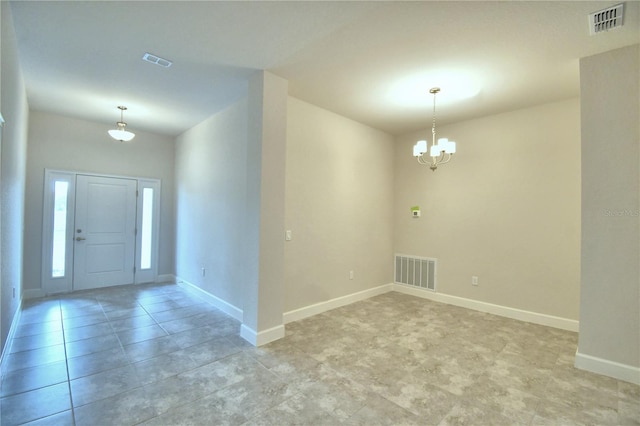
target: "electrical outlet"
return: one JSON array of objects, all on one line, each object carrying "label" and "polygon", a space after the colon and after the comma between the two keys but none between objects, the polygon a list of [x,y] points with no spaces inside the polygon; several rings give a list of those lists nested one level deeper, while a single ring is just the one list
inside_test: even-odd
[{"label": "electrical outlet", "polygon": [[202,277],[205,277],[206,273],[206,269],[203,267],[202,266],[201,271]]},{"label": "electrical outlet", "polygon": [[349,273],[349,279],[352,280],[354,279],[354,272],[352,269]]},{"label": "electrical outlet", "polygon": [[479,282],[478,284],[478,277],[476,276],[472,276],[472,280],[471,284],[474,286],[478,286]]}]

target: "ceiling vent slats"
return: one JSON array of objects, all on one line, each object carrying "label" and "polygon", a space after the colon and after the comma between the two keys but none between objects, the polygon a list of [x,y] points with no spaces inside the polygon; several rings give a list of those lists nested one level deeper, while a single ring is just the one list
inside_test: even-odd
[{"label": "ceiling vent slats", "polygon": [[623,24],[624,3],[619,4],[603,10],[595,12],[589,15],[589,21],[590,35],[594,35],[599,33],[608,31],[615,28],[621,27]]},{"label": "ceiling vent slats", "polygon": [[163,58],[157,56],[146,52],[142,58],[143,60],[157,65],[166,68],[170,67],[172,64],[172,62]]}]

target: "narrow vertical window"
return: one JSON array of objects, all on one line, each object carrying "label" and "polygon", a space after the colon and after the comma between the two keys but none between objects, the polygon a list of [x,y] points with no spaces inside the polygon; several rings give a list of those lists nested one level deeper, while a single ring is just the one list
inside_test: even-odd
[{"label": "narrow vertical window", "polygon": [[151,264],[152,241],[153,201],[154,192],[153,188],[144,188],[142,196],[142,218],[141,241],[141,269],[151,269]]},{"label": "narrow vertical window", "polygon": [[51,274],[52,278],[65,277],[66,253],[67,213],[67,200],[69,183],[64,181],[55,181],[54,186],[54,206],[53,229],[52,269]]}]

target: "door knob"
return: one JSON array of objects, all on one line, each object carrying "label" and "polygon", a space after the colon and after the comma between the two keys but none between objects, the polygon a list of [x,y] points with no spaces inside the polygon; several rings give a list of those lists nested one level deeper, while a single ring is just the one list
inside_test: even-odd
[{"label": "door knob", "polygon": [[83,237],[82,237],[76,237],[75,240],[78,241],[82,241],[87,239]]}]

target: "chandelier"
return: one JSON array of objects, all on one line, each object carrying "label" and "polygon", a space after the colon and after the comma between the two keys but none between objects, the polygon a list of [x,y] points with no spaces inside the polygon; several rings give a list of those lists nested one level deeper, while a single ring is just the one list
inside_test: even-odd
[{"label": "chandelier", "polygon": [[[456,143],[445,138],[441,138],[436,141],[436,94],[440,92],[440,88],[434,87],[429,91],[433,96],[433,109],[432,132],[432,140],[430,149],[426,140],[420,140],[413,146],[413,154],[417,159],[420,164],[429,165],[431,170],[435,171],[439,165],[448,163],[456,151]],[[425,154],[429,153],[429,158],[425,158]]]},{"label": "chandelier", "polygon": [[112,138],[121,142],[127,142],[131,140],[135,137],[135,134],[126,130],[125,130],[127,123],[123,119],[123,112],[128,108],[124,106],[119,106],[117,107],[121,112],[121,120],[115,124],[117,124],[117,129],[113,129],[108,131],[109,134]]}]

